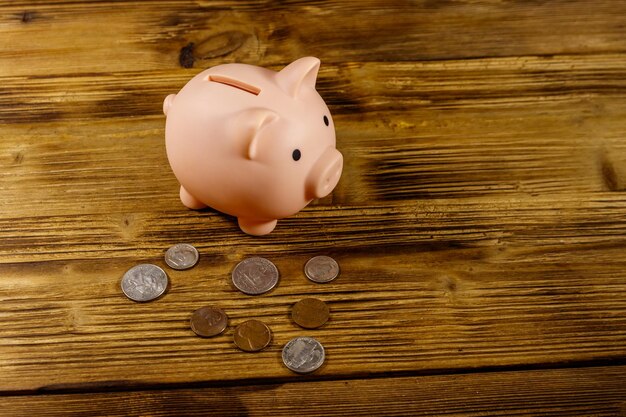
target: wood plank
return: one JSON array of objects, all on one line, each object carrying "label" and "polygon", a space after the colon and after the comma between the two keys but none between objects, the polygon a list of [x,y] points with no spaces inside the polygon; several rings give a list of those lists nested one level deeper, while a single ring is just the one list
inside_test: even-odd
[{"label": "wood plank", "polygon": [[88,415],[117,416],[140,415],[179,416],[183,409],[186,416],[266,416],[270,413],[276,416],[320,416],[339,415],[362,416],[382,415],[391,416],[535,416],[539,415],[562,416],[620,416],[626,414],[626,366],[573,369],[480,373],[452,375],[347,380],[343,381],[304,381],[276,384],[80,394],[46,395],[34,395],[0,398],[3,411],[14,417],[49,416],[71,417]]},{"label": "wood plank", "polygon": [[[518,57],[422,62],[414,62],[322,63],[316,87],[335,115],[360,115],[369,113],[420,110],[424,116],[436,110],[494,110],[503,112],[523,108],[532,102],[547,107],[589,101],[600,97],[623,98],[626,85],[624,78],[624,54],[606,54],[602,55],[565,55],[550,57]],[[150,115],[162,118],[162,103],[165,96],[179,91],[187,81],[204,68],[191,71],[176,69],[141,71],[123,71],[100,74],[57,74],[12,76],[7,66],[0,74],[5,92],[0,98],[0,117],[7,123],[29,123],[62,120],[79,121],[89,119],[133,118]],[[569,117],[578,125],[585,118],[601,115],[601,111],[619,111],[623,109],[598,104],[595,113]],[[282,65],[269,67],[280,71]],[[412,127],[425,128],[420,123]],[[409,128],[408,123],[400,127]]]},{"label": "wood plank", "polygon": [[[306,333],[318,337],[327,347],[328,363],[309,379],[355,379],[355,385],[320,380],[313,389],[360,389],[372,393],[378,379],[416,408],[415,379],[385,379],[390,375],[466,372],[478,369],[624,364],[626,357],[626,148],[626,39],[623,35],[626,2],[602,0],[590,7],[585,1],[463,1],[423,2],[234,2],[0,2],[0,122],[0,394],[142,388],[175,384],[231,384],[264,380],[278,395],[299,394],[309,388],[280,364],[280,347],[292,337]],[[231,219],[209,210],[196,212],[183,209],[164,153],[161,100],[204,67],[234,60],[278,68],[303,54],[319,55],[324,62],[318,86],[335,116],[340,148],[347,157],[344,178],[334,194],[281,223],[272,235],[261,239],[241,234]],[[607,380],[572,370],[506,374],[503,378],[531,390],[505,389],[501,400],[520,394],[522,411],[611,413],[624,408],[618,399],[623,366],[606,369]],[[172,286],[164,297],[150,304],[134,304],[122,296],[118,281],[128,268],[143,261],[161,264],[166,247],[182,240],[197,245],[203,256],[199,266],[183,273],[169,270]],[[264,297],[247,297],[231,289],[228,276],[236,262],[251,254],[270,257],[282,272],[281,286]],[[238,351],[232,343],[232,326],[253,317],[264,319],[275,331],[272,347],[254,356]],[[333,317],[321,330],[301,331],[289,320],[289,306],[308,294],[328,301]],[[208,303],[223,306],[232,320],[226,333],[211,340],[199,339],[187,328],[191,311]],[[301,267],[312,254],[329,253],[341,261],[342,275],[336,282],[318,287],[305,280]],[[45,397],[12,397],[16,412],[32,412],[28,404],[44,406]],[[476,407],[488,411],[487,400],[503,383],[478,376],[489,388]],[[429,399],[457,377],[433,377]],[[563,390],[563,407],[546,405],[553,385]],[[458,405],[472,401],[475,391],[463,389],[460,377]],[[157,392],[143,392],[124,401],[157,401]],[[203,395],[213,389],[164,391],[167,399],[183,391]],[[115,393],[99,397],[115,413]],[[599,404],[600,389],[608,389],[611,405]],[[252,402],[266,400],[252,385],[248,391]],[[81,408],[90,407],[81,396],[68,397]],[[231,387],[216,392],[232,396]],[[542,399],[536,409],[530,397]],[[388,398],[376,390],[372,398]]]},{"label": "wood plank", "polygon": [[279,5],[266,1],[179,2],[175,1],[76,2],[39,1],[41,2],[1,2],[0,35],[4,41],[0,46],[0,60],[11,64],[2,66],[6,75],[55,75],[177,68],[182,64],[206,67],[224,62],[246,62],[264,65],[284,64],[303,55],[319,56],[325,62],[403,61],[470,58],[496,56],[540,55],[626,52],[626,40],[623,35],[626,13],[626,2],[609,0],[595,1],[592,8],[585,0],[569,1],[529,2],[519,0],[476,2],[471,0],[453,1],[423,1],[295,2]]},{"label": "wood plank", "polygon": [[185,239],[211,254],[224,254],[250,247],[268,255],[297,254],[340,248],[354,250],[377,247],[381,245],[418,247],[422,245],[442,245],[446,247],[491,247],[498,251],[503,246],[529,246],[572,245],[573,250],[586,245],[623,245],[626,232],[626,199],[623,193],[606,192],[592,195],[497,199],[449,199],[412,202],[396,202],[390,205],[311,207],[295,216],[281,220],[274,233],[261,238],[241,234],[234,219],[211,211],[172,210],[164,211],[145,211],[121,214],[97,214],[20,217],[16,216],[0,218],[0,253],[5,264],[50,261],[158,257],[169,245]]},{"label": "wood plank", "polygon": [[[468,61],[325,66],[319,86],[335,114],[339,146],[345,156],[345,176],[331,197],[316,204],[361,205],[412,199],[533,196],[543,194],[600,192],[626,190],[626,145],[623,140],[626,135],[626,55],[605,55],[601,56],[510,59],[503,58]],[[178,188],[165,156],[160,98],[180,87],[187,79],[176,72],[155,72],[103,76],[36,78],[3,77],[6,94],[0,97],[0,115],[6,123],[2,128],[0,188],[6,193],[0,204],[0,217],[43,215],[102,213],[134,213],[145,209],[166,210],[176,207],[185,212],[178,200]]]},{"label": "wood plank", "polygon": [[[31,245],[5,244],[3,258],[19,263],[0,263],[0,390],[33,390],[65,384],[113,383],[124,385],[271,378],[297,378],[280,363],[280,349],[290,338],[304,334],[316,336],[327,347],[328,363],[316,374],[322,377],[358,376],[389,372],[448,370],[500,366],[523,366],[626,359],[626,290],[625,225],[626,201],[606,198],[605,202],[571,202],[569,209],[560,201],[543,201],[543,206],[493,207],[491,214],[459,202],[456,213],[427,210],[417,217],[413,211],[358,209],[331,212],[337,222],[327,231],[319,228],[319,219],[300,219],[299,228],[277,233],[265,241],[213,230],[197,229],[193,234],[180,228],[178,217],[169,221],[171,232],[151,219],[136,242],[111,249],[106,235],[88,227],[81,234],[39,232],[39,236],[23,240]],[[169,271],[173,286],[161,300],[147,304],[133,304],[122,295],[118,282],[126,269],[143,261],[163,265],[162,254],[169,244],[187,240],[201,248],[202,260],[197,268],[183,272]],[[255,356],[239,352],[232,343],[232,327],[224,334],[210,340],[197,338],[188,328],[190,312],[208,303],[224,307],[233,327],[248,318],[261,318],[271,326],[275,340],[269,349]],[[247,297],[232,289],[228,278],[236,262],[253,254],[265,255],[276,263],[283,277],[278,288],[263,297]],[[329,303],[332,313],[330,324],[316,331],[301,331],[289,320],[289,306],[305,296],[316,296]],[[305,279],[301,269],[310,255],[328,252],[340,261],[343,275],[330,285],[314,285]],[[448,201],[444,210],[454,210]],[[60,222],[56,230],[66,230]]]}]

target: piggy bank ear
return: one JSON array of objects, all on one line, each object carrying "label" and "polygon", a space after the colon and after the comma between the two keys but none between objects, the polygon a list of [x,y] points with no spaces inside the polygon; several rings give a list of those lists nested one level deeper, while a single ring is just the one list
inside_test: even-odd
[{"label": "piggy bank ear", "polygon": [[277,75],[277,79],[279,84],[283,90],[293,97],[297,97],[302,86],[307,86],[311,88],[315,88],[316,79],[320,65],[320,59],[313,57],[303,57],[293,62],[281,70]]},{"label": "piggy bank ear", "polygon": [[244,152],[244,156],[248,159],[254,160],[257,156],[261,136],[260,133],[266,126],[277,120],[279,116],[272,110],[264,108],[251,108],[238,113],[233,119],[232,128],[240,132],[239,139],[241,142],[241,147]]}]

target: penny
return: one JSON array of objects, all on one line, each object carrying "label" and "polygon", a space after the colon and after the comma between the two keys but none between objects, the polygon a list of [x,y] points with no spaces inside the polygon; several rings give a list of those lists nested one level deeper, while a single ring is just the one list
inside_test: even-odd
[{"label": "penny", "polygon": [[166,251],[165,258],[167,265],[176,270],[183,270],[191,268],[197,264],[199,257],[197,249],[193,246],[189,244],[181,243],[182,244],[177,244],[171,247]]},{"label": "penny", "polygon": [[249,320],[236,327],[234,334],[234,342],[239,349],[249,352],[256,352],[262,350],[270,344],[272,336],[271,332],[268,326],[262,322],[257,320]]},{"label": "penny", "polygon": [[339,274],[340,269],[338,263],[333,258],[326,256],[317,256],[312,258],[305,264],[304,271],[308,279],[317,283],[326,283],[335,279]]},{"label": "penny", "polygon": [[305,298],[296,303],[292,308],[291,315],[294,322],[300,326],[307,329],[314,329],[320,327],[328,321],[329,317],[329,307],[322,301],[315,298]]},{"label": "penny", "polygon": [[152,301],[162,295],[166,290],[168,283],[168,275],[159,267],[152,264],[139,264],[129,269],[124,275],[121,281],[121,289],[126,296],[133,301],[142,302]]},{"label": "penny", "polygon": [[279,272],[275,265],[270,261],[264,258],[258,257],[252,257],[244,260],[237,264],[232,273],[232,281],[235,287],[242,292],[249,295],[258,295],[266,292],[272,289],[277,285],[279,278]]},{"label": "penny", "polygon": [[211,337],[220,334],[226,329],[228,322],[228,318],[226,314],[222,309],[214,307],[207,306],[198,309],[192,314],[190,322],[191,328],[198,336],[205,337]]},{"label": "penny", "polygon": [[325,352],[323,346],[316,339],[309,337],[296,337],[287,343],[282,350],[282,359],[285,366],[294,372],[299,373],[307,373],[315,371],[323,364],[325,357]]}]

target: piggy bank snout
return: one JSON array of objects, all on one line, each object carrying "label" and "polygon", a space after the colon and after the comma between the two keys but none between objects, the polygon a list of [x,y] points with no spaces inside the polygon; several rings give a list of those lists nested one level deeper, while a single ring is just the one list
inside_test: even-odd
[{"label": "piggy bank snout", "polygon": [[328,195],[335,187],[338,183],[342,173],[343,165],[343,155],[336,149],[330,146],[322,154],[315,163],[312,168],[307,179],[306,191],[307,197],[311,199],[318,198],[322,198]]}]

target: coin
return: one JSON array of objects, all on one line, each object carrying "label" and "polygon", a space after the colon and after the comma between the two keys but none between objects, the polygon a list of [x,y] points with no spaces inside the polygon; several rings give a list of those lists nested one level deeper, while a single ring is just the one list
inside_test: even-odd
[{"label": "coin", "polygon": [[139,264],[128,270],[124,275],[121,281],[121,286],[122,290],[127,297],[133,301],[142,302],[152,301],[162,295],[166,290],[168,283],[168,275],[159,267],[152,264]]},{"label": "coin", "polygon": [[184,270],[195,266],[199,258],[198,250],[190,244],[180,243],[182,244],[177,244],[171,247],[166,251],[165,258],[167,265],[176,270]]},{"label": "coin", "polygon": [[296,303],[292,308],[291,314],[294,322],[303,328],[312,329],[320,327],[328,321],[329,317],[329,307],[322,301],[315,298],[305,298]]},{"label": "coin", "polygon": [[323,347],[320,342],[313,338],[309,337],[296,337],[287,343],[282,350],[282,360],[286,367],[291,370],[298,373],[307,373],[315,371],[323,364],[325,357],[325,352]]},{"label": "coin", "polygon": [[268,346],[271,340],[272,336],[271,332],[268,326],[262,322],[257,320],[249,320],[236,327],[234,334],[234,342],[240,350],[250,352],[256,352],[261,350]]},{"label": "coin", "polygon": [[198,336],[205,337],[211,337],[220,334],[226,329],[228,322],[228,318],[226,314],[222,309],[214,307],[207,306],[198,309],[192,314],[190,322],[191,328]]},{"label": "coin", "polygon": [[326,283],[335,279],[339,273],[339,265],[333,258],[326,256],[317,256],[312,258],[306,263],[304,268],[305,274],[309,280],[318,283]]},{"label": "coin", "polygon": [[232,273],[232,281],[235,287],[245,294],[252,295],[256,295],[264,293],[272,289],[277,285],[279,278],[279,272],[275,265],[270,261],[264,258],[258,257],[252,257],[244,260],[237,264]]}]

